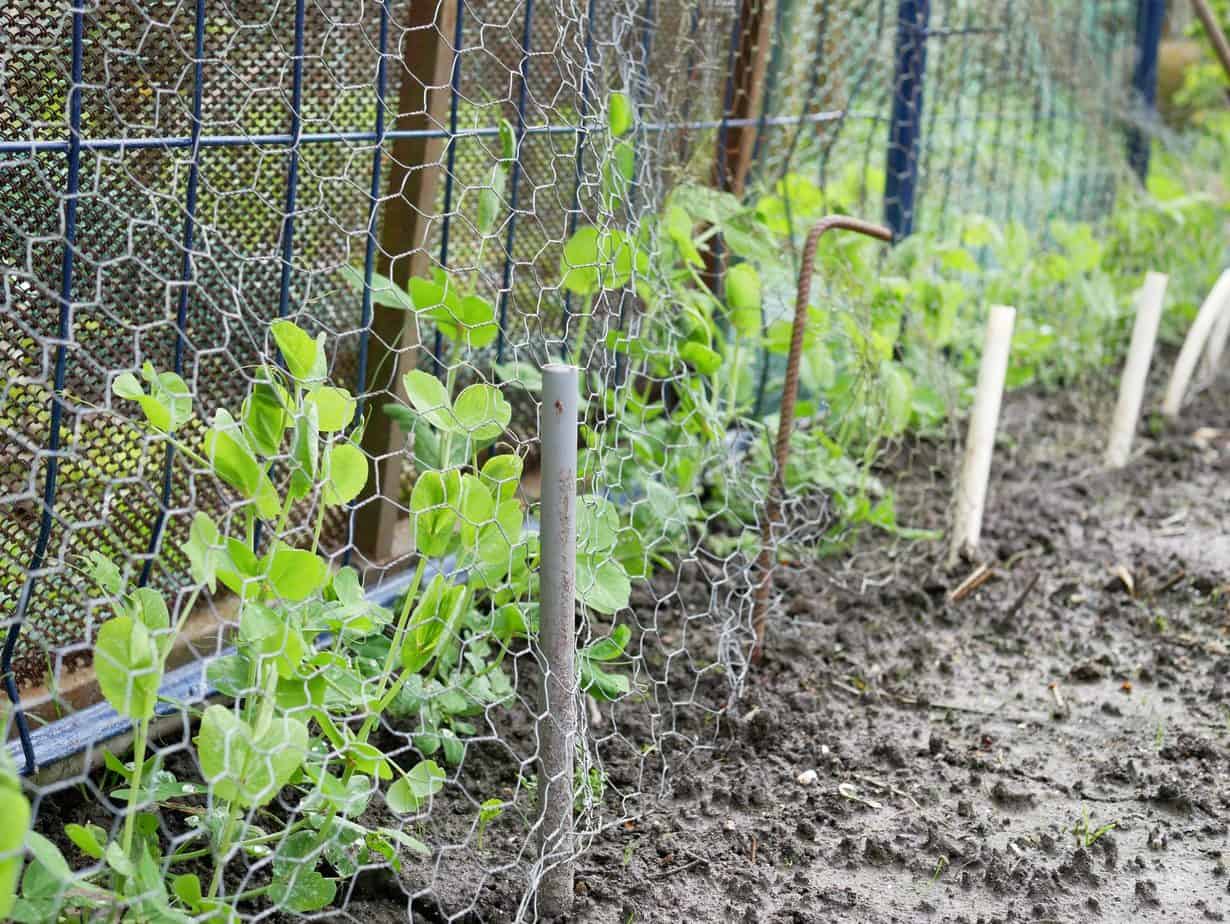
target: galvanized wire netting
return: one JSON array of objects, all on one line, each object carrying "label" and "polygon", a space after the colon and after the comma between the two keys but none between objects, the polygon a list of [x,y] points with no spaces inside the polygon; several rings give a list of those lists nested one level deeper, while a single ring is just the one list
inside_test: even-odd
[{"label": "galvanized wire netting", "polygon": [[[392,3],[101,0],[76,6],[42,0],[0,12],[0,363],[0,611],[7,623],[3,666],[14,755],[35,778],[35,823],[88,879],[109,864],[128,890],[118,897],[54,880],[26,901],[27,915],[125,900],[137,920],[314,915],[357,920],[372,910],[360,869],[396,870],[381,886],[452,919],[468,913],[532,917],[543,863],[536,850],[541,658],[536,639],[539,368],[561,357],[583,368],[578,573],[581,720],[576,747],[577,850],[669,788],[671,767],[712,744],[749,668],[759,546],[802,234],[825,211],[888,217],[893,231],[957,229],[969,214],[1025,223],[1098,214],[1113,198],[1136,10],[1127,1],[1064,3],[1063,29],[1053,3],[665,3],[655,0]],[[854,466],[819,479],[800,471],[776,538],[787,549],[833,545],[843,488],[862,477]],[[103,628],[141,612],[147,586],[167,605],[156,662],[136,671],[111,649]],[[148,674],[161,683],[160,720],[136,741],[152,759],[143,791],[118,736],[131,728],[134,691]],[[878,370],[851,368],[841,400],[861,407],[851,440],[885,425]],[[139,801],[154,877],[100,852],[129,827]],[[311,735],[291,773],[258,743],[274,721]],[[273,781],[257,796],[229,777],[243,740]],[[281,318],[323,338],[324,369],[301,364]],[[824,265],[851,285],[879,258],[862,243]],[[219,434],[242,441],[252,478],[219,468]],[[821,416],[836,378],[808,366],[804,399]],[[835,312],[866,340],[877,320],[858,309],[857,285]],[[365,486],[341,488],[341,446],[362,452]],[[196,721],[230,722],[220,769]],[[257,434],[254,406],[287,404],[272,433]],[[69,839],[37,821],[54,815],[100,833]],[[301,596],[291,577],[315,572],[293,549],[331,564]],[[165,891],[162,875],[198,876],[206,895]],[[754,293],[736,293],[739,265],[759,267]],[[152,417],[146,402],[171,410],[175,428]],[[202,571],[204,548],[231,557]]]}]

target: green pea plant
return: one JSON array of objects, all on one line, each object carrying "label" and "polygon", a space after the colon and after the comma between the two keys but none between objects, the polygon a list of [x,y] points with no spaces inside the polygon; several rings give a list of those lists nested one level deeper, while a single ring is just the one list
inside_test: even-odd
[{"label": "green pea plant", "polygon": [[18,776],[7,748],[0,748],[0,816],[6,820],[0,832],[0,919],[7,919],[11,914],[17,899],[17,887],[22,868],[23,847],[27,842],[37,844],[37,849],[43,849],[45,838],[29,830],[31,819],[30,805],[22,790]]},{"label": "green pea plant", "polygon": [[[411,741],[424,758],[439,755],[448,766],[462,764],[466,738],[478,734],[477,720],[512,702],[515,690],[503,666],[506,658],[537,633],[537,536],[526,528],[526,511],[518,493],[525,463],[514,447],[502,441],[513,414],[501,388],[478,380],[459,388],[462,370],[475,367],[475,355],[494,341],[499,331],[495,302],[479,294],[477,274],[457,274],[438,269],[429,278],[411,277],[405,287],[377,273],[369,281],[373,299],[387,308],[412,312],[415,320],[434,324],[449,360],[443,381],[423,369],[410,370],[401,379],[407,401],[385,404],[382,409],[410,437],[415,479],[409,498],[411,532],[417,564],[390,637],[378,635],[364,640],[360,665],[374,677],[401,668],[382,713],[412,724]],[[591,611],[612,615],[628,605],[631,583],[623,567],[608,554],[615,541],[616,508],[602,498],[584,497],[580,503],[577,596]],[[592,696],[612,699],[630,691],[628,677],[600,669],[581,676]],[[493,168],[492,190],[503,188],[502,169],[514,154],[512,132],[504,130],[504,160]],[[484,199],[493,205],[482,208],[477,228],[486,238],[498,220],[497,200]],[[622,655],[628,636],[617,631],[594,644],[623,642],[608,662]],[[517,367],[514,375],[521,384],[532,383],[538,370]],[[365,278],[355,267],[345,274],[357,291]]]},{"label": "green pea plant", "polygon": [[[55,846],[30,834],[25,845],[32,854],[12,916],[15,921],[55,921],[59,915],[123,907],[124,921],[237,921],[237,904],[262,902],[302,914],[331,904],[339,882],[367,863],[400,864],[399,850],[426,854],[427,846],[395,827],[366,828],[359,820],[380,784],[392,781],[383,795],[393,812],[416,813],[443,787],[445,772],[428,759],[405,770],[370,743],[371,734],[402,680],[363,669],[371,638],[381,636],[393,614],[366,601],[354,569],[331,570],[318,552],[326,509],[348,505],[366,485],[368,465],[352,426],[357,402],[348,391],[327,384],[323,335],[317,339],[283,319],[270,327],[285,366],[259,366],[237,416],[219,408],[209,425],[193,427],[191,397],[181,377],[144,367],[145,389],[131,373],[118,377],[112,391],[141,405],[148,432],[172,441],[179,453],[223,482],[237,497],[235,536],[205,513],[196,513],[183,548],[195,583],[174,621],[162,595],[148,587],[126,588],[118,565],[101,555],[91,556],[86,569],[110,602],[112,614],[95,633],[95,669],[103,697],[134,725],[133,761],[126,763],[107,753],[107,768],[126,784],[109,795],[126,806],[118,838],[94,825],[69,825],[64,833],[95,866],[75,872]],[[206,667],[210,684],[235,704],[204,707],[193,746],[202,781],[182,781],[163,765],[161,753],[146,756],[166,661],[201,592],[216,593],[219,584],[236,595],[239,613],[234,653],[215,658]],[[310,548],[294,547],[282,540],[293,512],[305,506],[313,511]],[[255,859],[237,892],[225,894],[226,874],[240,855]],[[168,853],[159,834],[168,817],[188,816]],[[263,551],[256,542],[259,524],[269,525],[271,538]],[[324,876],[317,867],[326,859],[336,876]],[[204,797],[204,808],[184,803]]]},{"label": "green pea plant", "polygon": [[[626,387],[604,396],[605,405],[588,432],[587,471],[629,495],[625,566],[635,575],[646,576],[699,539],[721,554],[757,542],[756,511],[771,470],[776,414],[754,414],[762,375],[783,365],[790,342],[798,267],[789,256],[801,245],[802,235],[853,183],[847,178],[828,196],[802,176],[790,174],[764,195],[749,202],[703,186],[686,184],[672,191],[658,214],[645,219],[637,236],[583,227],[565,244],[560,271],[563,288],[590,297],[605,287],[632,285],[645,308],[637,331],[608,333],[607,348],[627,355],[631,370]],[[837,497],[842,530],[855,521],[897,530],[892,497],[869,473],[884,438],[902,433],[916,409],[935,398],[916,383],[900,353],[902,308],[883,298],[871,300],[866,318],[828,306],[809,308],[801,367],[804,396],[798,411],[803,424],[792,435],[792,453],[806,461],[787,472],[788,488],[820,487]],[[875,256],[872,244],[848,237],[823,254],[820,275],[866,275]],[[706,270],[724,258],[729,263],[717,286]]]}]

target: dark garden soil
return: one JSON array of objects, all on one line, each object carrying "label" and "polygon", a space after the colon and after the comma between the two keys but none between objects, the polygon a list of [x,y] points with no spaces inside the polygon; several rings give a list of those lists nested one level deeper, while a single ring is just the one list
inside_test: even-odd
[{"label": "dark garden soil", "polygon": [[[1230,390],[1221,389],[1197,398],[1181,423],[1155,436],[1142,432],[1133,464],[1118,473],[1100,468],[1107,402],[1020,394],[1007,397],[982,543],[993,577],[958,603],[947,599],[973,566],[945,570],[943,543],[862,542],[855,553],[796,568],[780,577],[786,612],[771,630],[765,662],[756,669],[718,747],[675,772],[671,795],[641,821],[604,836],[580,861],[578,922],[1218,921],[1230,914],[1226,864],[1230,727],[1230,433],[1197,433],[1200,427],[1230,427]],[[909,525],[941,527],[949,494],[948,465],[931,467],[920,449],[892,481]]]},{"label": "dark garden soil", "polygon": [[[713,646],[712,625],[687,639],[688,623],[668,611],[701,612],[723,592],[722,569],[696,566],[657,580],[657,603],[642,596],[635,622],[658,630],[660,673],[647,709],[616,711],[602,751],[612,791],[659,789],[662,797],[639,803],[640,817],[606,826],[578,861],[576,922],[610,922],[1172,922],[1224,920],[1230,913],[1230,879],[1226,866],[1230,755],[1230,435],[1200,429],[1230,427],[1230,389],[1224,383],[1195,399],[1181,422],[1167,427],[1142,425],[1133,462],[1119,473],[1102,469],[1101,455],[1111,396],[1013,394],[1006,399],[981,549],[992,576],[957,603],[948,599],[976,564],[946,568],[943,542],[906,542],[868,534],[849,552],[784,568],[777,581],[782,598],[763,663],[748,676],[739,701],[724,713],[726,681],[684,652]],[[448,853],[402,878],[409,888],[433,884],[413,902],[414,920],[515,920],[531,851],[510,857],[518,826],[507,820],[504,869]],[[942,529],[950,495],[951,454],[931,443],[903,449],[883,476],[896,490],[903,523]],[[355,895],[338,920],[405,921],[406,904]],[[466,764],[490,788],[515,782],[514,746]],[[472,823],[473,808],[461,808],[457,834]]]}]

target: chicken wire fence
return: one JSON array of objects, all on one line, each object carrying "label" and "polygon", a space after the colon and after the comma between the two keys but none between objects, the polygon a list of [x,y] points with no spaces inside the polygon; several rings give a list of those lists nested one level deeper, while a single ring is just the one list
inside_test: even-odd
[{"label": "chicken wire fence", "polygon": [[[1134,2],[669,2],[642,0],[398,3],[104,0],[77,6],[39,0],[0,10],[0,270],[4,277],[0,595],[10,749],[33,797],[34,826],[62,847],[80,878],[70,881],[41,853],[19,914],[51,921],[59,908],[127,907],[132,920],[266,919],[275,914],[357,919],[371,912],[366,870],[394,870],[395,894],[440,918],[536,915],[536,795],[541,751],[538,500],[544,488],[538,434],[542,364],[561,359],[582,367],[576,596],[579,604],[575,802],[578,851],[669,788],[670,768],[713,743],[748,670],[764,513],[801,235],[826,210],[883,217],[895,234],[943,229],[968,213],[1027,222],[1098,214],[1113,198],[1124,125],[1139,115],[1130,81],[1141,13]],[[835,511],[815,493],[786,504],[780,541],[804,548],[825,542]],[[855,275],[867,266],[846,255],[823,270]]]}]

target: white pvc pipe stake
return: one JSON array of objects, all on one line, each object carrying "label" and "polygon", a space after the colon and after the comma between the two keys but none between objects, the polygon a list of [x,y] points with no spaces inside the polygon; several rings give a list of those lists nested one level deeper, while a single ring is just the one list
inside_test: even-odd
[{"label": "white pvc pipe stake", "polygon": [[573,906],[575,837],[573,816],[575,744],[578,724],[575,623],[578,400],[578,368],[550,363],[544,366],[540,423],[542,487],[540,527],[540,618],[539,641],[544,669],[541,683],[538,720],[539,760],[538,790],[540,858],[537,891],[539,917],[550,918],[569,915]]},{"label": "white pvc pipe stake", "polygon": [[1219,365],[1230,335],[1230,306],[1226,306],[1221,312],[1210,334],[1204,356],[1203,369],[1203,376],[1206,383],[1211,383],[1217,374]]},{"label": "white pvc pipe stake", "polygon": [[1162,410],[1166,417],[1173,418],[1178,415],[1201,354],[1219,318],[1230,308],[1230,270],[1225,270],[1202,305],[1196,318],[1189,331],[1177,360],[1168,385]]},{"label": "white pvc pipe stake", "polygon": [[1014,307],[992,306],[987,324],[976,389],[975,404],[970,418],[963,465],[958,490],[955,519],[948,563],[954,565],[963,553],[972,557],[976,554],[981,531],[987,489],[1016,313]]},{"label": "white pvc pipe stake", "polygon": [[1113,468],[1121,468],[1127,464],[1140,414],[1146,382],[1161,316],[1168,279],[1168,275],[1149,271],[1138,297],[1135,320],[1129,350],[1122,374],[1117,404],[1115,409],[1106,451],[1106,464]]}]

